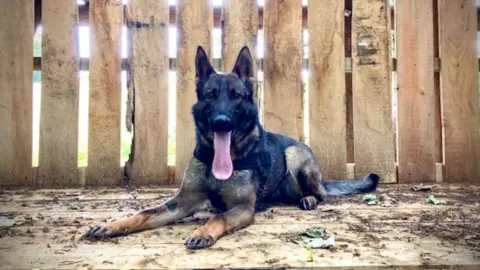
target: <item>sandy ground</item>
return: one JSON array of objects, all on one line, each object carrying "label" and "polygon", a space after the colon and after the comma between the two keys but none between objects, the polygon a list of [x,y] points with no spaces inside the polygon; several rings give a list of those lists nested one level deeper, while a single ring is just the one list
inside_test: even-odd
[{"label": "sandy ground", "polygon": [[[320,267],[354,269],[380,269],[384,267],[419,269],[427,266],[431,269],[480,269],[480,186],[436,186],[426,191],[412,191],[411,186],[401,185],[380,186],[375,204],[370,205],[363,201],[363,195],[330,199],[313,211],[302,211],[293,206],[278,206],[257,214],[255,223],[249,227],[222,238],[211,249],[192,251],[185,248],[184,241],[194,229],[204,223],[211,213],[203,212],[178,224],[107,241],[93,242],[83,239],[82,235],[92,226],[130,216],[141,209],[157,205],[173,194],[175,190],[152,187],[133,190],[117,189],[13,190],[0,191],[0,269],[112,269],[207,268],[309,268]],[[308,250],[305,245],[296,241],[304,230],[318,227],[326,229],[326,238],[334,235],[336,242],[334,247]],[[429,204],[426,200],[429,195],[433,195],[443,203],[436,205]]]}]

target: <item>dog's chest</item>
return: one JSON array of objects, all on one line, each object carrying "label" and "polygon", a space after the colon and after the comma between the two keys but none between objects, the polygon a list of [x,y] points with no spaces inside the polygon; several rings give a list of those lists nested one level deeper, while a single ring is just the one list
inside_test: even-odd
[{"label": "dog's chest", "polygon": [[207,178],[203,187],[212,205],[213,206],[224,211],[233,207],[239,203],[247,201],[256,191],[252,171],[248,170],[244,170],[242,171],[235,171],[230,179],[226,180],[217,180],[211,175]]}]

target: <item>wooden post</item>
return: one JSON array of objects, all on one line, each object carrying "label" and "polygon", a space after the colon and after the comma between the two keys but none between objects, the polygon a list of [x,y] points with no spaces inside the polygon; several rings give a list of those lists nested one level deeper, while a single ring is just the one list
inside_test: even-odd
[{"label": "wooden post", "polygon": [[473,0],[439,0],[439,43],[441,63],[441,70],[440,74],[441,86],[443,120],[444,160],[445,167],[444,182],[456,183],[465,182],[480,182],[480,155],[479,120],[478,68],[476,49],[477,28],[476,9]]},{"label": "wooden post", "polygon": [[330,0],[320,0],[318,1],[310,1],[308,7],[308,13],[313,16],[308,16],[309,43],[309,131],[310,145],[320,164],[325,178],[336,179],[345,179],[347,175],[346,114],[346,103],[344,41],[344,1]]},{"label": "wooden post", "polygon": [[213,24],[213,9],[211,1],[183,0],[178,0],[177,5],[178,44],[177,67],[177,87],[176,120],[176,154],[175,171],[176,183],[180,184],[186,165],[192,155],[195,144],[195,129],[191,112],[192,106],[196,103],[195,80],[195,57],[197,50],[197,46],[201,45],[205,50],[211,60],[213,60],[211,50],[211,35]]},{"label": "wooden post", "polygon": [[79,78],[78,21],[77,0],[50,0],[42,2],[42,23],[43,27],[42,50],[42,80],[40,126],[40,143],[39,152],[38,185],[42,187],[74,187],[79,185],[79,178],[77,165],[78,153],[78,124]]},{"label": "wooden post", "polygon": [[1,0],[0,5],[0,83],[1,87],[0,94],[0,187],[13,186],[33,186],[32,156],[32,101],[33,53],[34,5],[33,0]]},{"label": "wooden post", "polygon": [[[231,72],[239,52],[244,45],[248,46],[252,54],[254,61],[254,74],[257,75],[257,63],[256,59],[258,26],[258,6],[256,0],[226,0],[223,2],[222,17],[223,28],[222,37],[222,68],[224,72]],[[258,102],[258,93],[256,88],[255,91],[255,101]]]},{"label": "wooden post", "polygon": [[122,179],[120,164],[120,141],[121,135],[120,131],[121,115],[121,56],[120,52],[121,44],[121,29],[123,21],[123,8],[121,0],[92,0],[90,4],[90,36],[91,40],[90,76],[89,124],[87,185],[104,185],[111,186],[120,184]]},{"label": "wooden post", "polygon": [[273,132],[283,133],[296,139],[303,139],[302,103],[301,81],[302,49],[301,33],[302,27],[302,9],[301,0],[278,1],[274,0],[266,0],[264,11],[264,34],[265,42],[264,65],[264,124],[267,129]]},{"label": "wooden post", "polygon": [[381,176],[381,181],[385,183],[396,182],[396,170],[394,152],[394,143],[392,117],[392,98],[390,45],[390,26],[388,18],[389,9],[387,0],[355,0],[353,4],[352,34],[353,86],[353,108],[355,155],[355,173],[356,177],[362,177],[369,173],[376,173]]},{"label": "wooden post", "polygon": [[436,145],[434,132],[436,128],[435,118],[437,110],[434,83],[434,60],[433,5],[432,0],[403,0],[397,2],[397,34],[396,39],[397,43],[398,105],[398,165],[399,182],[431,182],[436,180]]},{"label": "wooden post", "polygon": [[131,33],[132,51],[131,62],[132,86],[134,90],[134,141],[132,145],[136,148],[132,151],[132,182],[136,184],[167,184],[168,174],[168,77],[169,68],[168,47],[168,31],[169,17],[168,0],[138,0],[129,2],[127,12],[127,23],[128,29]]}]

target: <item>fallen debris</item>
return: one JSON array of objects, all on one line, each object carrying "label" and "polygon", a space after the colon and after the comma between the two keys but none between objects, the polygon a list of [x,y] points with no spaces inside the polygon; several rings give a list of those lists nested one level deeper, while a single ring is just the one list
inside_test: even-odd
[{"label": "fallen debris", "polygon": [[390,206],[394,204],[397,204],[397,201],[388,195],[386,194],[382,194],[380,195],[379,196],[379,201],[381,202],[381,206],[386,207],[386,206]]},{"label": "fallen debris", "polygon": [[377,198],[375,194],[366,194],[363,198],[364,203],[365,202],[367,202],[368,205],[373,205],[377,204]]},{"label": "fallen debris", "polygon": [[417,192],[423,192],[430,191],[436,186],[432,185],[425,185],[422,183],[419,185],[413,186],[412,185],[411,190]]},{"label": "fallen debris", "polygon": [[299,235],[302,235],[307,236],[311,238],[320,238],[324,237],[326,229],[322,227],[312,227],[314,228],[309,228],[304,232]]},{"label": "fallen debris", "polygon": [[325,240],[321,238],[313,239],[307,242],[307,246],[314,249],[320,249],[318,248],[324,249],[328,249],[335,246],[335,235],[333,235],[331,236]]},{"label": "fallen debris", "polygon": [[480,247],[480,233],[476,233],[474,234],[470,234],[465,236],[464,239],[467,244],[471,246]]},{"label": "fallen debris", "polygon": [[312,262],[314,261],[313,256],[313,252],[311,248],[307,248],[308,255],[306,261],[307,262]]},{"label": "fallen debris", "polygon": [[68,261],[61,261],[60,260],[59,265],[70,265],[79,263],[83,261],[84,260],[72,261],[66,260]]},{"label": "fallen debris", "polygon": [[329,249],[335,246],[336,242],[335,241],[335,235],[329,236],[331,237],[326,238],[326,229],[321,227],[312,227],[314,228],[309,228],[303,232],[299,234],[299,237],[293,240],[294,243],[299,244],[304,244],[307,248],[318,249]]},{"label": "fallen debris", "polygon": [[430,255],[430,253],[428,252],[422,252],[420,255],[421,259],[425,261],[429,261],[431,260]]},{"label": "fallen debris", "polygon": [[436,198],[435,197],[434,195],[430,195],[426,200],[427,203],[430,204],[436,205],[440,204],[444,204],[444,202]]}]

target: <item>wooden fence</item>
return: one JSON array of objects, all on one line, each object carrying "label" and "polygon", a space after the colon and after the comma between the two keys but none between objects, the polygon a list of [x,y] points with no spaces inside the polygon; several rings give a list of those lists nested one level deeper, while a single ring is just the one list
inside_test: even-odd
[{"label": "wooden fence", "polygon": [[[220,8],[206,0],[177,0],[174,6],[167,0],[129,0],[126,6],[119,0],[90,0],[89,5],[78,6],[75,0],[1,0],[0,6],[0,185],[4,187],[21,186],[43,187],[121,185],[126,177],[134,185],[161,184],[178,185],[187,160],[193,152],[194,136],[191,107],[195,101],[194,80],[194,59],[197,46],[202,45],[212,57],[212,28],[222,28],[222,59],[212,59],[220,70],[229,71],[241,46],[247,45],[256,53],[258,29],[264,30],[264,56],[256,64],[256,69],[263,72],[263,86],[258,98],[266,128],[307,142],[318,157],[327,178],[340,179],[375,172],[381,175],[383,183],[432,182],[480,182],[480,136],[478,65],[476,48],[477,14],[474,0],[397,0],[393,7],[387,0],[311,0],[304,7],[301,0],[265,0],[264,6],[259,6],[256,0],[224,0]],[[82,169],[77,166],[79,82],[79,70],[90,70],[88,167]],[[120,166],[120,130],[126,119],[121,113],[120,72],[128,70],[131,120],[134,124],[134,138],[130,162],[124,167]],[[40,154],[38,167],[32,167],[32,74],[33,70],[42,70],[40,122]],[[167,165],[168,123],[168,72],[173,69],[177,71],[176,112],[176,158],[174,168]],[[90,59],[79,58],[78,25],[90,25]],[[34,26],[41,23],[43,29],[42,57],[32,59]],[[177,59],[168,59],[168,27],[174,24],[178,31]],[[121,28],[124,24],[129,28],[129,57],[125,62],[120,55]],[[309,29],[308,58],[303,60],[302,29]],[[302,69],[308,69],[308,80],[302,84]]]}]

